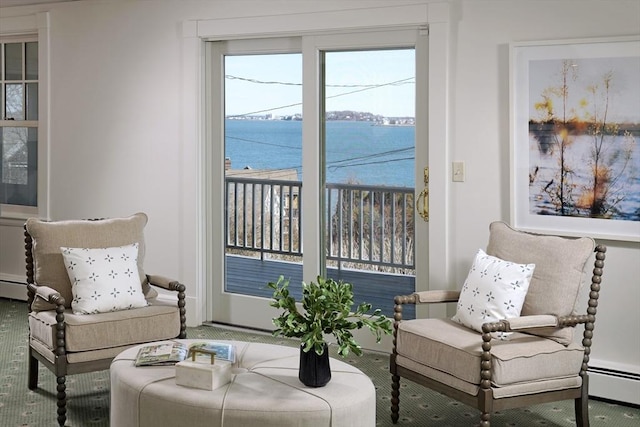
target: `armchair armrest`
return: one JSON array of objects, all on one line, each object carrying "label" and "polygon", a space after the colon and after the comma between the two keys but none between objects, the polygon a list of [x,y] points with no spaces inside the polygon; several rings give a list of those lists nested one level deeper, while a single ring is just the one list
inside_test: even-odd
[{"label": "armchair armrest", "polygon": [[399,295],[394,298],[395,305],[394,308],[394,323],[397,329],[397,324],[402,321],[403,304],[412,304],[437,303],[442,303],[457,302],[461,291],[441,290],[434,290],[432,291],[428,291],[416,292],[410,295]]},{"label": "armchair armrest", "polygon": [[406,304],[440,303],[457,302],[461,291],[437,290],[432,291],[428,291],[416,292],[410,295],[402,296],[396,296],[394,299],[395,304],[399,305]]},{"label": "armchair armrest", "polygon": [[150,285],[157,286],[167,290],[182,292],[184,292],[186,289],[185,285],[182,284],[177,281],[163,276],[157,275],[147,275],[147,279]]},{"label": "armchair armrest", "polygon": [[483,325],[483,332],[486,324],[487,331],[496,332],[504,332],[521,331],[525,332],[529,329],[542,328],[574,327],[578,324],[587,323],[589,320],[589,316],[571,316],[557,317],[553,315],[531,315],[507,319],[500,321],[487,323]]},{"label": "armchair armrest", "polygon": [[424,291],[415,293],[417,299],[417,303],[440,303],[457,302],[460,295],[460,291],[454,290],[435,290],[431,291]]},{"label": "armchair armrest", "polygon": [[175,280],[170,279],[166,277],[157,275],[147,275],[147,280],[150,285],[157,286],[170,291],[177,291],[178,295],[177,296],[178,299],[177,304],[180,315],[180,331],[179,338],[186,338],[186,309],[185,292],[186,288],[184,284],[182,284]]},{"label": "armchair armrest", "polygon": [[[558,326],[561,327],[567,327],[565,326],[573,327],[579,324],[583,324],[592,323],[595,321],[595,316],[591,314],[586,315],[580,315],[562,316],[558,318]],[[591,332],[592,329],[590,329],[587,327],[585,332]]]},{"label": "armchair armrest", "polygon": [[558,318],[553,315],[532,315],[528,316],[522,316],[515,318],[505,319],[507,326],[507,330],[514,331],[526,330],[531,328],[554,327],[558,327],[559,325]]},{"label": "armchair armrest", "polygon": [[61,306],[61,310],[64,311],[65,300],[57,290],[45,285],[37,285],[33,283],[27,283],[27,290],[30,295],[30,299],[29,310],[42,311],[55,310],[57,306]]},{"label": "armchair armrest", "polygon": [[[62,356],[66,354],[65,341],[65,301],[59,292],[52,288],[45,285],[37,285],[33,283],[27,283],[27,292],[33,296],[29,299],[33,302],[29,306],[29,310],[38,311],[43,311],[56,310],[56,337],[54,353],[58,356]],[[38,304],[39,299],[44,301]]]}]

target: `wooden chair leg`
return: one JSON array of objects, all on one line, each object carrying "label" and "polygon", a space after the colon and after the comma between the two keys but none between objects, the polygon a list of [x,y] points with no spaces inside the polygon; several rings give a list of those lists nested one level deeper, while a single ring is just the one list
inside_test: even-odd
[{"label": "wooden chair leg", "polygon": [[588,375],[584,375],[582,379],[581,397],[574,400],[576,423],[576,427],[589,427],[588,400]]},{"label": "wooden chair leg", "polygon": [[492,414],[485,412],[484,412],[481,414],[481,418],[480,427],[490,427],[490,415]]},{"label": "wooden chair leg", "polygon": [[396,375],[392,375],[392,381],[391,404],[391,417],[393,424],[397,424],[399,417],[399,405],[400,383],[400,376]]},{"label": "wooden chair leg", "polygon": [[481,388],[478,393],[478,409],[481,411],[480,424],[478,424],[482,427],[490,427],[490,422],[491,414],[493,411],[493,391],[489,388]]},{"label": "wooden chair leg", "polygon": [[58,416],[57,419],[60,426],[63,427],[66,421],[66,386],[65,382],[66,380],[65,376],[60,376],[62,377],[57,377],[57,412]]},{"label": "wooden chair leg", "polygon": [[33,350],[29,346],[28,357],[28,387],[31,391],[37,389],[38,381],[38,361],[32,354]]}]

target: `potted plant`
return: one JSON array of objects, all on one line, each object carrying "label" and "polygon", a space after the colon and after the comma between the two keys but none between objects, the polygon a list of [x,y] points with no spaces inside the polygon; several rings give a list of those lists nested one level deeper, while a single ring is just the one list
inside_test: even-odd
[{"label": "potted plant", "polygon": [[383,333],[392,334],[392,324],[390,319],[380,314],[381,310],[377,309],[368,314],[372,307],[369,303],[361,303],[353,310],[354,303],[353,286],[348,283],[318,276],[316,282],[302,283],[302,296],[301,303],[303,311],[298,310],[297,302],[289,291],[289,280],[282,276],[275,282],[269,282],[267,286],[273,290],[271,306],[284,311],[272,320],[277,329],[272,334],[282,336],[299,338],[301,343],[299,379],[307,386],[323,386],[330,380],[329,357],[325,335],[335,336],[339,356],[345,357],[351,352],[357,355],[362,355],[362,349],[353,336],[352,331],[366,327],[376,336],[376,342],[380,341]]}]

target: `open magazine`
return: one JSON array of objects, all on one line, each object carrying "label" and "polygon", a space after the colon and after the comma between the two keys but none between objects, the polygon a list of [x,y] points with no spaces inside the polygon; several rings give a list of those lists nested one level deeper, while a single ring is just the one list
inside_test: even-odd
[{"label": "open magazine", "polygon": [[[188,357],[190,349],[197,348],[215,352],[215,358],[235,363],[235,348],[232,344],[209,341],[197,342],[189,344],[175,341],[163,343],[146,345],[140,349],[135,361],[135,366],[156,366],[173,365],[184,360]],[[201,358],[210,360],[210,355],[197,353],[196,360]]]}]

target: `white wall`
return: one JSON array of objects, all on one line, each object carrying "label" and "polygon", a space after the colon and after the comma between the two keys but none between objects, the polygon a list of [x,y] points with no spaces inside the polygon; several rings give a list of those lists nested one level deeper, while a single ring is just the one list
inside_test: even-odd
[{"label": "white wall", "polygon": [[[0,17],[18,16],[45,10],[50,11],[51,64],[50,209],[52,219],[121,216],[144,210],[151,217],[146,232],[148,244],[146,271],[176,277],[189,286],[196,282],[196,205],[195,140],[183,140],[183,127],[193,123],[182,123],[182,24],[185,20],[267,15],[351,8],[387,5],[427,3],[419,0],[306,1],[266,0],[90,0],[26,7],[0,8]],[[637,0],[623,1],[464,0],[451,2],[450,75],[450,139],[431,144],[449,144],[450,159],[466,162],[466,182],[450,184],[450,215],[449,256],[453,263],[451,275],[462,283],[476,249],[486,245],[489,222],[498,219],[509,220],[509,111],[508,43],[518,41],[595,37],[640,34],[640,4]],[[606,241],[609,249],[592,356],[601,366],[640,374],[640,335],[636,333],[640,320],[639,310],[640,244]],[[0,221],[0,278],[21,278],[24,273],[21,221]],[[191,285],[187,291],[192,303],[197,293]],[[190,314],[191,325],[201,320]]]},{"label": "white wall", "polygon": [[[509,59],[508,46],[510,42],[614,36],[640,34],[640,2],[606,1],[470,1],[462,1],[458,14],[460,20],[456,23],[454,18],[451,48],[452,71],[451,75],[452,117],[451,160],[464,160],[466,168],[466,182],[451,185],[452,208],[451,245],[458,284],[465,278],[475,250],[486,242],[488,235],[487,224],[496,219],[509,220]],[[615,241],[602,241],[608,248],[592,353],[592,365],[640,374],[640,313],[636,306],[640,300],[638,281],[640,274],[640,244]],[[637,384],[635,390],[636,404],[640,396]]]}]

